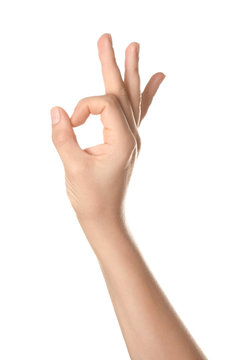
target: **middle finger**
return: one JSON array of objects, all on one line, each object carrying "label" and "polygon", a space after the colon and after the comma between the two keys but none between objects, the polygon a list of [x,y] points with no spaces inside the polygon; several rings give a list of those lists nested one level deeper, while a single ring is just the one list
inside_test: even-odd
[{"label": "middle finger", "polygon": [[133,134],[136,134],[136,126],[135,119],[132,107],[130,102],[128,96],[119,68],[116,62],[114,51],[112,44],[112,40],[110,34],[103,34],[98,41],[98,54],[101,62],[102,68],[102,72],[106,93],[107,94],[111,93],[117,96],[124,111],[126,115],[128,122]]}]

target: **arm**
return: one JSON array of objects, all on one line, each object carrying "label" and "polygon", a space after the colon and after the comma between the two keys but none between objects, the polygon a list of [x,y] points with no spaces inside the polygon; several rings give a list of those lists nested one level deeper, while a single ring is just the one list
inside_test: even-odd
[{"label": "arm", "polygon": [[[98,40],[98,47],[106,93],[105,95],[85,98],[79,101],[71,117],[60,107],[51,108],[51,115],[53,123],[52,130],[52,139],[64,165],[67,194],[82,228],[99,262],[114,308],[123,335],[131,358],[135,360],[205,360],[204,356],[189,334],[173,309],[145,263],[125,223],[124,208],[124,201],[127,188],[135,162],[140,150],[140,139],[138,128],[150,105],[153,97],[165,75],[161,73],[153,74],[141,95],[140,90],[140,80],[138,70],[138,55],[136,43],[132,43],[126,50],[125,69],[125,77],[123,81],[118,67],[116,63],[111,38],[105,34]],[[78,144],[73,127],[84,124],[90,114],[100,114],[103,127],[104,143],[83,150]]]},{"label": "arm", "polygon": [[124,339],[132,360],[201,360],[205,359],[204,355],[191,337],[173,309],[148,268],[125,224],[124,220],[120,218],[114,219],[102,218],[91,223],[82,223],[83,230],[98,259],[113,305]]}]

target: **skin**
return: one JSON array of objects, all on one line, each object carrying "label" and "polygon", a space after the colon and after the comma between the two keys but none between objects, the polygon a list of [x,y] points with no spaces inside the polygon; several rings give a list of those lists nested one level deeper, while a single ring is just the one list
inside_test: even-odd
[{"label": "skin", "polygon": [[[110,34],[104,34],[98,39],[97,46],[105,88],[105,95],[82,98],[77,104],[70,118],[63,108],[55,106],[51,109],[52,127],[52,139],[64,165],[67,194],[80,224],[97,258],[131,359],[138,360],[202,360],[207,359],[179,318],[145,262],[126,224],[124,206],[126,192],[133,169],[141,148],[141,141],[138,131],[139,126],[146,115],[154,96],[165,75],[161,72],[155,73],[150,79],[141,93],[140,87],[138,43],[132,41],[125,50],[125,72],[123,80],[116,62],[113,46]],[[104,143],[84,149],[79,146],[73,128],[85,123],[90,114],[99,114],[103,125],[103,133]]]}]

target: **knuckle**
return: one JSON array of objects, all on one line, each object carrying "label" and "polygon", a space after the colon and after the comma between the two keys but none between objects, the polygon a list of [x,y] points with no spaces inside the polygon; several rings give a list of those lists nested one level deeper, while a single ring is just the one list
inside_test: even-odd
[{"label": "knuckle", "polygon": [[141,145],[141,139],[139,134],[137,131],[136,136],[136,142],[138,153],[140,151]]},{"label": "knuckle", "polygon": [[61,132],[58,132],[54,134],[52,134],[52,140],[55,146],[60,147],[66,144],[69,140],[69,134],[65,132],[59,131]]},{"label": "knuckle", "polygon": [[137,146],[137,142],[135,136],[132,134],[130,134],[126,139],[124,146],[125,146],[125,149],[127,153],[131,153],[136,147]]},{"label": "knuckle", "polygon": [[133,149],[137,146],[137,142],[135,136],[132,136],[131,139],[130,143],[131,149]]},{"label": "knuckle", "polygon": [[87,169],[87,165],[84,159],[82,159],[78,161],[72,161],[69,165],[68,163],[68,167],[66,170],[67,175],[68,173],[68,178],[72,180],[72,181],[76,180],[78,181],[85,173]]},{"label": "knuckle", "polygon": [[81,168],[79,164],[72,163],[68,168],[68,172],[70,180],[71,179],[78,179],[81,171]]},{"label": "knuckle", "polygon": [[116,95],[112,93],[108,93],[110,94],[106,94],[106,101],[108,105],[116,105],[118,103],[118,99]]},{"label": "knuckle", "polygon": [[127,74],[131,74],[129,75],[134,74],[136,76],[138,77],[136,78],[140,78],[139,73],[139,67],[137,62],[136,64],[134,64],[131,66],[126,67],[125,71],[126,73]]},{"label": "knuckle", "polygon": [[120,85],[120,88],[119,86],[117,93],[118,91],[119,96],[126,96],[127,94],[126,89],[124,85]]},{"label": "knuckle", "polygon": [[117,105],[115,104],[120,104],[120,98],[126,96],[127,94],[127,92],[125,86],[120,85],[115,91],[115,93],[110,93],[105,95],[106,97],[106,101],[110,104]]},{"label": "knuckle", "polygon": [[132,135],[133,136],[128,136],[123,143],[122,142],[123,147],[121,152],[119,152],[119,159],[122,166],[127,167],[131,164],[134,158],[133,156],[137,151],[137,146],[136,141],[134,136]]},{"label": "knuckle", "polygon": [[141,145],[141,141],[140,141],[137,147],[138,153],[139,154],[141,149],[142,143]]}]

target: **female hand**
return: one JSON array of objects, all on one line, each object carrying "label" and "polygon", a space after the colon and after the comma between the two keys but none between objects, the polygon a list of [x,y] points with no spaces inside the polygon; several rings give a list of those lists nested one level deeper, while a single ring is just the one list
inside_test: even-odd
[{"label": "female hand", "polygon": [[[122,217],[125,195],[134,164],[140,150],[141,144],[138,128],[147,111],[160,84],[165,77],[163,73],[156,73],[150,79],[142,93],[140,89],[140,79],[138,67],[139,54],[138,49],[138,43],[133,42],[126,48],[125,57],[125,67],[124,82],[117,64],[110,34],[102,34],[97,43],[106,93],[105,95],[88,97],[81,99],[76,106],[70,119],[64,108],[58,107],[51,108],[52,126],[52,140],[62,160],[65,169],[66,191],[80,223],[90,220],[92,221],[104,216],[111,218]],[[104,143],[84,149],[79,146],[73,128],[80,125],[84,124],[90,114],[100,114],[103,130]]]}]

